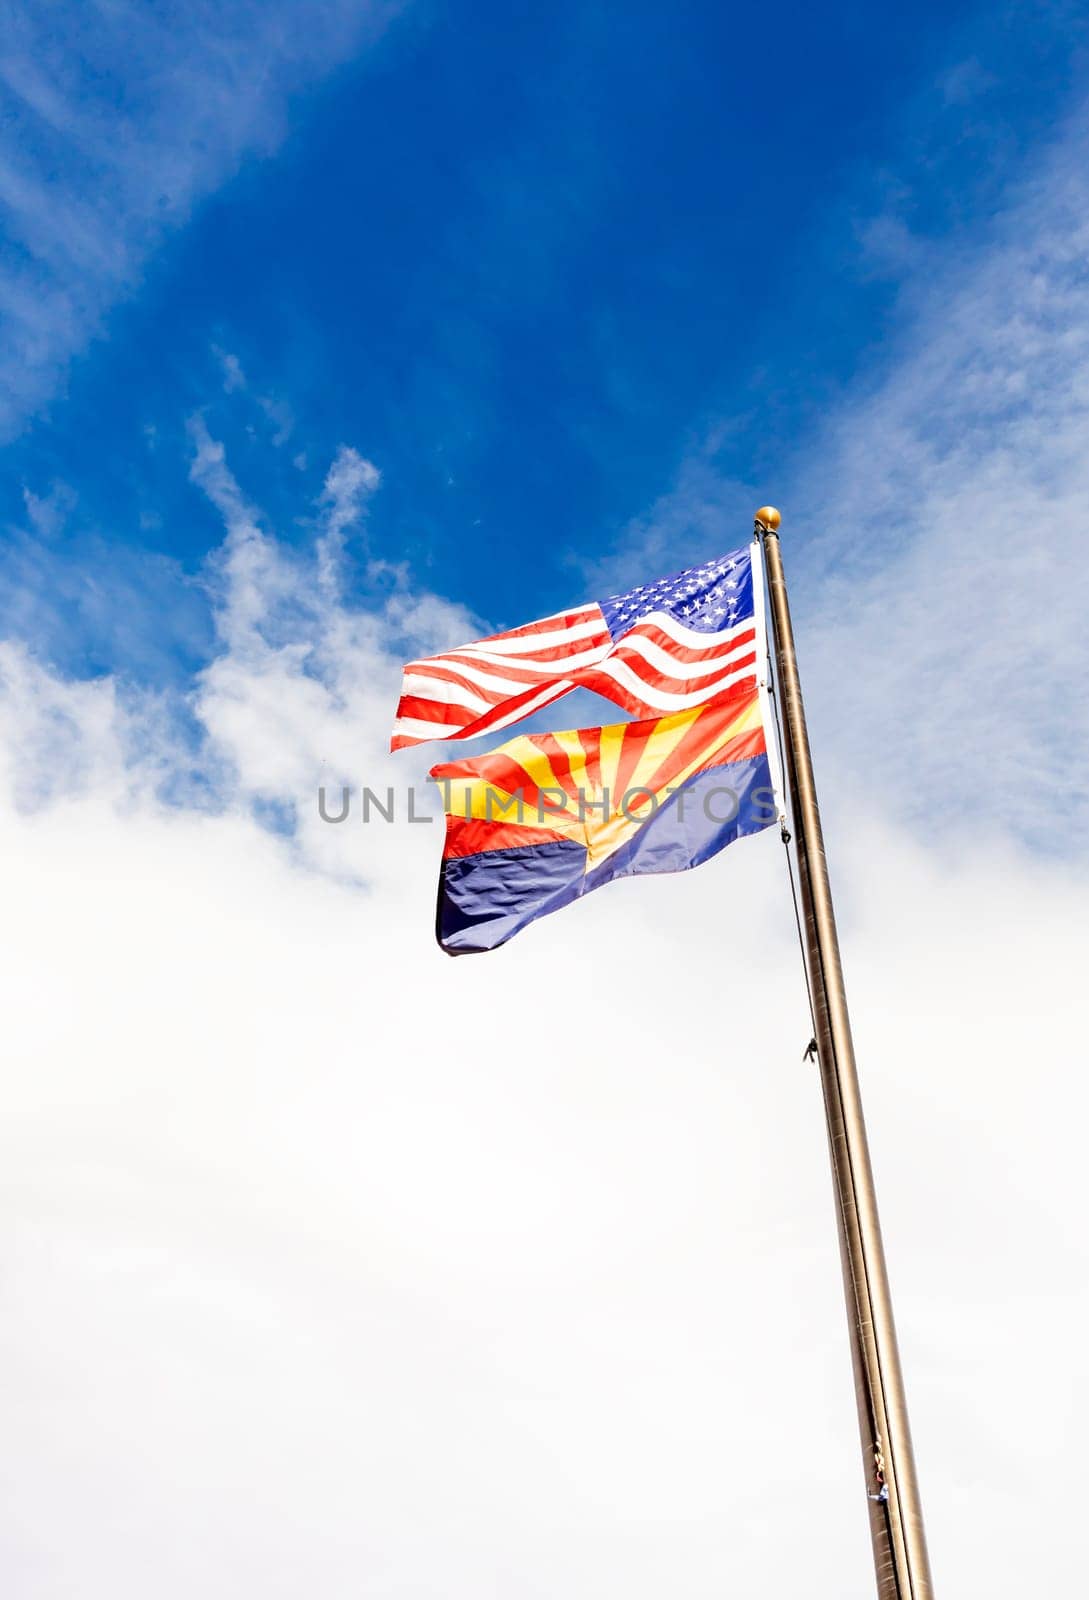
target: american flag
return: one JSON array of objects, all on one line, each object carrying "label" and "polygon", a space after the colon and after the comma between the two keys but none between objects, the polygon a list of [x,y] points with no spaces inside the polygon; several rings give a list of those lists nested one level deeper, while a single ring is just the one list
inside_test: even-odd
[{"label": "american flag", "polygon": [[751,546],[660,580],[406,665],[391,745],[394,750],[434,739],[469,739],[516,722],[577,687],[589,688],[638,716],[669,715],[706,702],[747,678],[755,679],[756,643]]}]

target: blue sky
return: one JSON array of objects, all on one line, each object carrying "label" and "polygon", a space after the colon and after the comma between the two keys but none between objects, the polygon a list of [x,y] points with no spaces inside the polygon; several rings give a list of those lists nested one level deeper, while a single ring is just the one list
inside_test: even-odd
[{"label": "blue sky", "polygon": [[0,1455],[0,1565],[13,1600],[239,1600],[454,1600],[869,1593],[872,1584],[819,1090],[801,1054],[811,1033],[781,844],[771,829],[694,872],[609,886],[478,962],[447,962],[432,941],[438,826],[322,824],[317,786],[419,782],[442,748],[387,753],[403,661],[736,547],[762,501],[778,503],[935,1571],[941,1594],[1074,1593],[1084,1565],[1077,1518],[1056,1516],[1056,1465],[1075,1459],[1086,1428],[1084,1013],[1089,752],[1089,91],[1083,6],[446,6],[426,0],[103,0],[0,3],[0,825],[5,1004],[0,1084],[0,1278],[6,1454]]},{"label": "blue sky", "polygon": [[[72,317],[74,265],[47,240],[29,266],[29,282],[67,291],[65,327],[40,331],[49,353],[38,383],[11,407],[3,508],[10,614],[22,603],[31,645],[65,670],[181,683],[214,647],[208,607],[191,581],[222,530],[188,480],[186,422],[204,410],[282,538],[306,538],[298,514],[342,441],[379,463],[384,485],[369,526],[370,555],[410,562],[421,581],[499,625],[544,612],[583,593],[579,567],[622,549],[629,524],[670,487],[694,446],[718,475],[762,498],[796,488],[796,462],[842,395],[877,384],[922,262],[965,246],[991,219],[1020,168],[1062,123],[1080,87],[1081,18],[1061,7],[918,7],[874,21],[865,5],[758,13],[714,6],[608,8],[406,7],[360,41],[330,19],[328,52],[248,83],[244,53],[237,72],[256,132],[182,119],[172,146],[169,90],[143,58],[74,31],[67,66],[71,93],[123,142],[110,180],[46,119],[16,72],[13,123],[27,137],[15,160],[39,209],[91,200],[88,312]],[[164,225],[143,192],[112,210],[126,164],[140,161],[146,124],[180,192]],[[197,95],[214,83],[215,28],[246,27],[246,7],[215,22],[200,13],[188,30]],[[743,536],[749,507],[743,498],[719,535],[680,529],[666,565],[683,565]],[[59,507],[47,532],[26,517],[25,492]],[[97,261],[116,227],[127,255],[112,279]],[[190,141],[208,148],[220,137],[233,149],[189,173]],[[224,352],[246,378],[224,394]],[[42,590],[38,605],[17,598],[26,585]]]}]

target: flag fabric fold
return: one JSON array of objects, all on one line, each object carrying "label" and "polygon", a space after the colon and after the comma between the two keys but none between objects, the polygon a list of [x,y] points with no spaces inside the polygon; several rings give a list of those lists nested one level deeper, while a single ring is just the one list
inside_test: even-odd
[{"label": "flag fabric fold", "polygon": [[452,955],[495,949],[532,922],[616,878],[686,870],[708,860],[735,839],[770,826],[777,815],[760,693],[754,679],[720,692],[715,699],[658,718],[605,727],[517,737],[484,756],[437,765],[430,774],[442,787],[446,834],[439,889],[436,933],[442,948]]},{"label": "flag fabric fold", "polygon": [[674,575],[406,665],[391,743],[394,750],[434,739],[468,739],[506,727],[539,710],[577,686],[593,690],[638,717],[682,713],[736,687],[755,681],[757,641],[752,546]]}]

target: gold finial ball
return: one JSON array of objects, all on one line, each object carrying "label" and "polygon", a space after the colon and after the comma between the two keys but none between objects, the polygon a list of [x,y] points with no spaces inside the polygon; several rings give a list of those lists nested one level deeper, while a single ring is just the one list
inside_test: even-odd
[{"label": "gold finial ball", "polygon": [[755,512],[755,522],[767,532],[777,532],[781,522],[781,514],[774,506],[764,506]]}]

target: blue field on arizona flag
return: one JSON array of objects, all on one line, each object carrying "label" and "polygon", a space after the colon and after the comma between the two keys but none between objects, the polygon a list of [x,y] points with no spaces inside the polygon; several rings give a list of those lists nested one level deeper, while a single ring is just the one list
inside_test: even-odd
[{"label": "blue field on arizona flag", "polygon": [[737,838],[769,827],[777,815],[759,693],[752,681],[706,704],[662,718],[607,727],[520,736],[484,756],[437,765],[430,775],[442,786],[447,825],[437,913],[437,938],[451,955],[494,949],[531,922],[619,877],[679,871],[701,864]]}]

